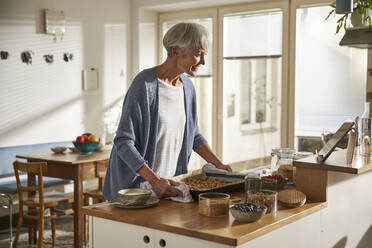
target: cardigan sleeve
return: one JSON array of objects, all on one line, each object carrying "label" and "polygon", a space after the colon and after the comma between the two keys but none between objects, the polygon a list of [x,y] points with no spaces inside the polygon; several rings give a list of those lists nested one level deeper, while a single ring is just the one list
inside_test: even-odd
[{"label": "cardigan sleeve", "polygon": [[144,163],[149,163],[143,157],[143,144],[141,144],[142,136],[149,130],[149,111],[147,102],[146,91],[143,83],[135,80],[128,91],[123,104],[122,113],[116,136],[114,140],[118,155],[124,163],[117,166],[128,166],[131,171],[135,174],[142,167]]},{"label": "cardigan sleeve", "polygon": [[197,149],[198,147],[207,143],[207,141],[200,132],[199,129],[198,124],[196,124],[194,139],[193,146],[193,150]]}]

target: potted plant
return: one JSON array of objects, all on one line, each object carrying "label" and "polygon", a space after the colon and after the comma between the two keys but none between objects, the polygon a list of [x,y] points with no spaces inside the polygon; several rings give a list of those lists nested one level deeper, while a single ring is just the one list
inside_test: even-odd
[{"label": "potted plant", "polygon": [[[372,14],[372,0],[355,0],[354,2],[353,13],[348,13],[344,14],[337,20],[336,33],[340,32],[339,31],[343,26],[346,31],[349,16],[350,16],[350,20],[352,24],[354,27],[361,26],[367,26],[371,27],[372,25],[371,12]],[[333,14],[335,15],[336,4],[334,3],[330,5],[333,8],[325,19],[326,20]]]}]

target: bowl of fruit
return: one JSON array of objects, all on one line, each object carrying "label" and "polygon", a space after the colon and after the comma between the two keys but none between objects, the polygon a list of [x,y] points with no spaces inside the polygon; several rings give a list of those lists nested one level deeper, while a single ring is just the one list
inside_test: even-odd
[{"label": "bowl of fruit", "polygon": [[260,220],[265,214],[267,210],[267,207],[263,205],[255,204],[248,202],[244,203],[235,204],[230,207],[230,211],[233,216],[236,220],[236,221],[243,222],[254,222]]},{"label": "bowl of fruit", "polygon": [[92,154],[94,150],[96,150],[99,145],[100,141],[99,137],[94,134],[90,133],[85,133],[81,135],[77,137],[76,137],[75,141],[72,142],[76,148],[77,149],[83,154]]}]

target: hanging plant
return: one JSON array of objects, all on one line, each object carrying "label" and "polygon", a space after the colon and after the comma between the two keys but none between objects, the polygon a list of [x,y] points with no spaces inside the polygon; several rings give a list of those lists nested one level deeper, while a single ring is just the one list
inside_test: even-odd
[{"label": "hanging plant", "polygon": [[[346,31],[347,27],[348,29],[347,24],[350,16],[355,17],[360,20],[360,21],[363,26],[368,25],[371,29],[372,25],[372,21],[371,17],[372,9],[372,0],[355,0],[354,3],[353,9],[353,13],[348,13],[344,14],[337,20],[336,33],[337,34],[340,30],[343,27]],[[336,11],[336,4],[334,3],[329,6],[333,8],[332,9],[329,13],[327,17],[324,19],[327,20],[332,14],[336,17],[335,9]],[[355,25],[355,22],[352,22],[353,25]]]}]

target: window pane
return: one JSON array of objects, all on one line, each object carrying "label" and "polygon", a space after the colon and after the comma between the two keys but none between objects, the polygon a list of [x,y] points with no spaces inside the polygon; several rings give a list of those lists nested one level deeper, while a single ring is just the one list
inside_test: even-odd
[{"label": "window pane", "polygon": [[251,76],[251,60],[232,60],[231,63],[233,63],[237,65],[241,64],[243,68],[245,68],[246,69],[241,71],[247,75],[243,75],[244,80],[241,80],[241,93],[243,97],[241,97],[241,123],[243,124],[247,124],[251,123],[251,110],[252,106],[251,99],[252,99],[251,94],[252,83]]},{"label": "window pane", "polygon": [[254,80],[256,95],[255,93],[256,109],[256,123],[262,123],[266,121],[266,104],[268,100],[266,97],[267,97],[266,90],[267,90],[266,85],[266,63],[266,59],[261,59],[256,61],[256,71]]},{"label": "window pane", "polygon": [[279,10],[274,12],[250,13],[224,17],[223,78],[224,115],[223,122],[223,159],[225,163],[244,162],[248,164],[253,161],[257,164],[263,164],[267,163],[272,148],[280,146],[280,123],[281,67],[282,14]]},{"label": "window pane", "polygon": [[[198,73],[198,77],[190,77],[194,84],[195,89],[197,97],[198,115],[199,121],[198,119],[199,127],[200,131],[207,140],[209,144],[212,144],[212,115],[213,111],[212,106],[213,96],[213,92],[212,63],[212,44],[210,44],[209,50],[205,58],[205,65],[199,67]],[[180,22],[193,22],[198,23],[206,27],[209,32],[210,39],[213,37],[212,18],[204,18],[202,19],[192,19],[176,20],[168,21],[163,23],[163,35],[174,25]],[[188,169],[191,170],[201,168],[201,166],[205,164],[205,162],[200,156],[193,152],[190,158]],[[165,60],[167,55],[165,49],[163,49],[163,59]]]},{"label": "window pane", "polygon": [[275,55],[280,55],[282,52],[282,12],[271,12],[269,13],[262,13],[246,15],[242,15],[228,16],[224,18],[224,49],[223,47],[224,57],[256,56]]},{"label": "window pane", "polygon": [[296,47],[296,69],[295,128],[295,134],[297,138],[298,146],[299,150],[315,150],[317,147],[311,145],[311,143],[305,141],[315,137],[319,137],[323,131],[328,131],[335,132],[342,123],[348,119],[352,119],[363,112],[366,90],[367,54],[367,50],[338,46],[339,42],[344,34],[344,30],[342,28],[339,34],[335,35],[336,22],[338,18],[330,17],[327,21],[323,21],[331,9],[328,5],[320,7],[302,8],[297,10]]}]

